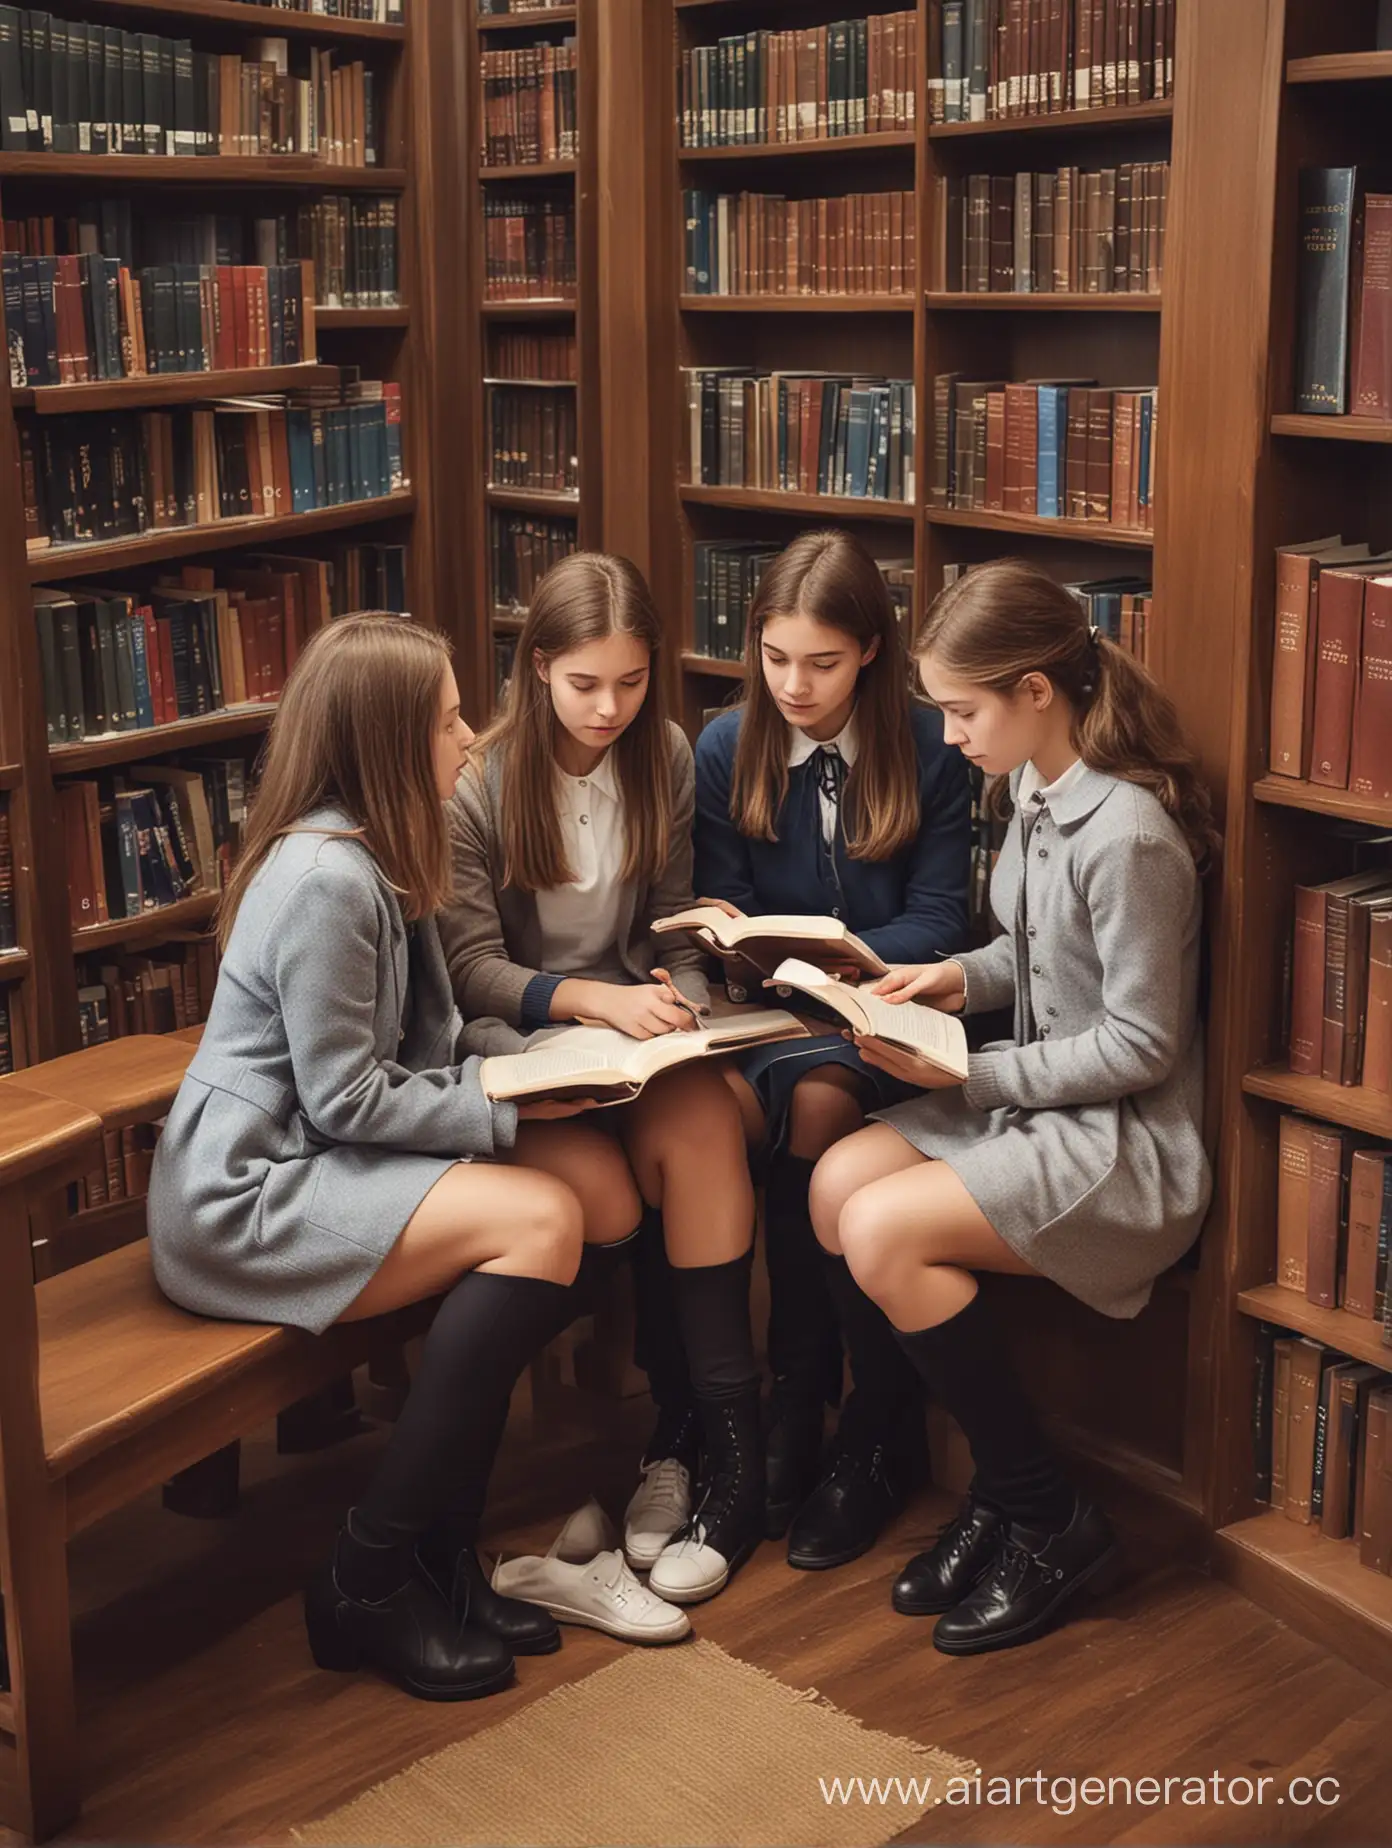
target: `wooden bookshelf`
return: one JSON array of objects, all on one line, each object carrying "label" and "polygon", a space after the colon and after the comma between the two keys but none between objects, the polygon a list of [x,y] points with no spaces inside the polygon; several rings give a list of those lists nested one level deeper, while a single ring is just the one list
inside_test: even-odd
[{"label": "wooden bookshelf", "polygon": [[217,906],[217,894],[199,893],[178,902],[146,911],[136,917],[118,918],[71,932],[71,946],[74,954],[120,945],[129,948],[135,945],[157,942],[176,931],[201,929],[211,918]]},{"label": "wooden bookshelf", "polygon": [[683,671],[687,673],[711,678],[741,681],[746,677],[743,661],[732,661],[702,656],[688,650],[681,655]]},{"label": "wooden bookshelf", "polygon": [[549,26],[575,24],[579,15],[580,7],[572,5],[546,9],[520,10],[514,13],[477,15],[472,22],[480,35],[521,31],[541,25]]},{"label": "wooden bookshelf", "polygon": [[59,415],[101,410],[133,409],[277,392],[335,383],[338,369],[310,361],[304,364],[196,372],[154,373],[119,380],[13,389],[10,400],[16,409],[30,409],[40,415]]},{"label": "wooden bookshelf", "polygon": [[1383,444],[1392,443],[1392,421],[1355,416],[1331,416],[1311,414],[1282,413],[1272,417],[1271,426],[1273,435],[1351,442]]},{"label": "wooden bookshelf", "polygon": [[876,156],[887,151],[913,151],[916,138],[913,131],[892,131],[788,142],[748,143],[730,146],[716,146],[678,149],[678,159],[682,164],[695,166],[739,162],[823,160],[832,157],[847,157],[853,160]]},{"label": "wooden bookshelf", "polygon": [[1010,293],[1004,292],[927,291],[926,304],[930,310],[943,311],[1054,313],[1128,313],[1159,314],[1162,309],[1159,293],[1112,293],[1082,294],[1071,292]]},{"label": "wooden bookshelf", "polygon": [[268,729],[275,715],[275,705],[270,702],[232,706],[205,716],[51,747],[48,758],[54,775],[68,775],[154,757],[168,751],[208,747],[229,739],[261,734]]},{"label": "wooden bookshelf", "polygon": [[176,187],[292,187],[307,191],[367,190],[377,192],[404,192],[408,186],[405,168],[336,165],[315,157],[300,155],[234,155],[166,157],[124,154],[93,155],[0,151],[0,179],[26,179],[48,183],[95,181],[118,187],[151,183]]},{"label": "wooden bookshelf", "polygon": [[800,315],[811,314],[849,315],[858,314],[914,314],[914,303],[909,293],[898,294],[830,295],[716,295],[682,294],[679,299],[680,312],[692,314],[721,313]]},{"label": "wooden bookshelf", "polygon": [[1263,1098],[1372,1136],[1392,1138],[1392,1097],[1357,1086],[1343,1086],[1314,1075],[1293,1073],[1283,1064],[1259,1065],[1244,1076],[1242,1088],[1248,1095]]},{"label": "wooden bookshelf", "polygon": [[1392,1346],[1383,1345],[1381,1323],[1349,1314],[1346,1310],[1323,1308],[1309,1302],[1300,1292],[1273,1283],[1246,1289],[1239,1294],[1238,1305],[1243,1314],[1314,1339],[1351,1357],[1392,1372]]},{"label": "wooden bookshelf", "polygon": [[1343,1654],[1381,1682],[1392,1680],[1392,1580],[1360,1565],[1356,1541],[1327,1539],[1319,1529],[1291,1520],[1282,1511],[1270,1510],[1231,1524],[1215,1536],[1214,1570],[1234,1587],[1334,1651]]},{"label": "wooden bookshelf", "polygon": [[[247,29],[246,0],[84,0],[83,13],[88,18],[133,29],[140,20],[158,17],[168,23],[167,32],[183,32],[208,22]],[[406,26],[275,8],[257,8],[260,20],[278,36],[324,41],[330,44],[356,42],[363,48],[374,45],[400,46],[405,39]]]},{"label": "wooden bookshelf", "polygon": [[1392,50],[1335,53],[1290,59],[1286,69],[1287,84],[1350,84],[1392,81]]},{"label": "wooden bookshelf", "polygon": [[1363,823],[1377,827],[1392,827],[1392,805],[1367,799],[1347,790],[1329,788],[1278,775],[1260,777],[1253,785],[1253,797],[1256,802],[1278,807],[1292,808],[1341,820]]},{"label": "wooden bookshelf", "polygon": [[1135,548],[1149,551],[1153,545],[1153,533],[1140,529],[1117,526],[1105,522],[999,513],[981,509],[958,509],[930,506],[923,513],[929,527],[961,527],[1001,533],[1047,538],[1080,540],[1090,544]]},{"label": "wooden bookshelf", "polygon": [[975,122],[950,122],[928,125],[928,134],[934,141],[1025,135],[1050,135],[1064,133],[1081,133],[1103,137],[1128,129],[1145,128],[1169,122],[1175,113],[1170,99],[1156,99],[1145,103],[1092,109],[1062,110],[1047,114],[991,119]]},{"label": "wooden bookshelf", "polygon": [[[321,331],[406,329],[410,324],[410,310],[405,307],[328,308],[315,305],[315,324]],[[234,4],[240,4],[243,0],[230,0]]]}]

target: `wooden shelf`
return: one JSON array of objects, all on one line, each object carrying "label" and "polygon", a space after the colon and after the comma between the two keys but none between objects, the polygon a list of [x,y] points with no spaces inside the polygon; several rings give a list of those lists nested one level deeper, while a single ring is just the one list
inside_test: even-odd
[{"label": "wooden shelf", "polygon": [[1375,826],[1392,826],[1392,805],[1363,798],[1346,790],[1324,788],[1296,779],[1268,774],[1253,785],[1253,797],[1258,803],[1297,809]]},{"label": "wooden shelf", "polygon": [[0,152],[0,178],[21,178],[54,181],[107,181],[116,186],[152,181],[176,185],[279,186],[347,190],[402,191],[407,180],[403,169],[338,166],[305,155],[215,156],[75,155],[20,151]]},{"label": "wooden shelf", "polygon": [[819,517],[877,521],[913,522],[915,511],[913,503],[866,498],[794,493],[735,487],[719,487],[682,484],[678,490],[683,503],[738,509],[758,510],[790,514],[812,514]]},{"label": "wooden shelf", "polygon": [[410,311],[406,306],[388,307],[348,307],[328,308],[315,305],[314,316],[316,328],[326,330],[406,329],[410,323]]},{"label": "wooden shelf", "polygon": [[16,982],[28,974],[31,964],[31,959],[28,952],[22,949],[0,952],[0,985]]},{"label": "wooden shelf", "polygon": [[1149,532],[1098,522],[929,506],[925,510],[925,519],[932,525],[956,526],[1024,535],[1085,541],[1105,546],[1118,546],[1147,550],[1153,548],[1154,536]]},{"label": "wooden shelf", "polygon": [[575,390],[578,386],[576,379],[561,379],[555,380],[531,378],[514,378],[491,376],[486,376],[481,380],[485,386],[496,387],[507,387],[542,390]]},{"label": "wooden shelf", "polygon": [[901,292],[894,294],[835,295],[712,295],[684,294],[679,297],[679,309],[688,313],[791,314],[913,314],[914,306],[912,295]]},{"label": "wooden shelf", "polygon": [[527,163],[479,168],[478,177],[481,182],[514,181],[572,176],[578,172],[578,162],[572,158],[545,162]]},{"label": "wooden shelf", "polygon": [[1392,1139],[1392,1096],[1357,1086],[1342,1086],[1313,1075],[1293,1074],[1286,1065],[1272,1065],[1252,1069],[1243,1079],[1244,1092],[1275,1102],[1371,1136]]},{"label": "wooden shelf", "polygon": [[71,941],[73,954],[84,954],[107,946],[157,940],[173,932],[200,928],[210,920],[218,903],[218,894],[206,893],[193,896],[176,903],[144,912],[139,917],[116,919],[73,932]]},{"label": "wooden shelf", "polygon": [[1343,83],[1392,80],[1392,51],[1384,50],[1322,55],[1288,60],[1285,79],[1290,84]]},{"label": "wooden shelf", "polygon": [[294,515],[220,521],[206,526],[180,526],[157,529],[141,535],[97,543],[47,548],[30,552],[27,563],[29,582],[36,583],[96,575],[175,557],[232,549],[249,544],[261,545],[273,540],[292,539],[405,517],[415,512],[415,494],[403,493]]},{"label": "wooden shelf", "polygon": [[933,311],[1060,312],[1125,313],[1160,314],[1162,297],[1158,292],[1085,294],[1060,292],[1055,293],[967,292],[928,291],[925,296],[926,306]]},{"label": "wooden shelf", "polygon": [[701,164],[748,160],[814,158],[840,154],[870,154],[892,150],[913,150],[917,144],[915,131],[897,131],[787,142],[748,143],[729,146],[678,148],[677,155],[681,163]]},{"label": "wooden shelf", "polygon": [[19,787],[23,780],[23,770],[21,765],[15,764],[0,764],[0,791],[12,790]]},{"label": "wooden shelf", "polygon": [[1036,116],[997,118],[979,122],[932,123],[927,128],[932,139],[954,139],[967,137],[1086,131],[1106,132],[1120,128],[1158,124],[1170,121],[1173,115],[1173,100],[1166,98],[1138,104],[1094,109],[1077,109]]},{"label": "wooden shelf", "polygon": [[1353,442],[1383,444],[1392,443],[1392,421],[1362,417],[1313,414],[1283,413],[1271,417],[1272,434]]},{"label": "wooden shelf", "polygon": [[683,672],[693,676],[743,681],[745,677],[744,662],[709,658],[690,651],[683,651],[681,657]]},{"label": "wooden shelf", "polygon": [[479,34],[510,31],[542,25],[574,24],[578,18],[578,9],[573,4],[552,9],[544,9],[500,15],[476,16],[475,23]]},{"label": "wooden shelf", "polygon": [[579,493],[561,493],[504,488],[488,486],[484,489],[486,502],[490,506],[505,510],[547,512],[576,515],[579,511],[580,499]]},{"label": "wooden shelf", "polygon": [[520,633],[525,623],[525,615],[495,609],[491,618],[492,628],[501,633]]},{"label": "wooden shelf", "polygon": [[1392,1681],[1392,1579],[1360,1565],[1357,1542],[1328,1540],[1318,1529],[1289,1519],[1279,1510],[1270,1510],[1219,1530],[1214,1537],[1214,1568],[1218,1575],[1327,1648],[1340,1653],[1383,1681]]},{"label": "wooden shelf", "polygon": [[49,760],[54,775],[72,774],[118,763],[131,762],[176,749],[193,748],[268,729],[277,708],[271,702],[241,705],[192,719],[50,747]]},{"label": "wooden shelf", "polygon": [[577,304],[574,298],[520,298],[510,300],[498,299],[484,300],[480,306],[480,313],[484,319],[562,319],[575,317]]},{"label": "wooden shelf", "polygon": [[157,16],[164,20],[181,21],[193,27],[213,22],[237,25],[257,34],[272,30],[275,35],[335,42],[343,40],[374,41],[382,45],[400,46],[405,40],[405,25],[380,23],[291,11],[283,8],[244,4],[239,0],[84,0],[84,17],[118,23],[133,15]]},{"label": "wooden shelf", "polygon": [[1240,1291],[1237,1304],[1242,1313],[1294,1331],[1332,1347],[1342,1353],[1392,1372],[1392,1349],[1381,1342],[1381,1323],[1350,1314],[1347,1310],[1322,1308],[1309,1302],[1300,1292],[1273,1283]]},{"label": "wooden shelf", "polygon": [[[117,380],[17,389],[11,394],[14,405],[50,415],[196,401],[231,396],[243,396],[339,383],[339,368],[308,361],[298,365],[145,375]],[[242,0],[229,0],[229,4],[240,4]]]}]

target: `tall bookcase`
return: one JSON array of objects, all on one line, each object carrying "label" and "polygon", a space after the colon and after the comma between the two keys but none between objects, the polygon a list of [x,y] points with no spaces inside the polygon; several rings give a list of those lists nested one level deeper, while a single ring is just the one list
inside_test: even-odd
[{"label": "tall bookcase", "polygon": [[[597,119],[598,0],[558,6],[483,13],[469,0],[467,114],[476,127],[469,139],[465,185],[470,207],[469,369],[469,426],[477,433],[469,467],[480,488],[472,497],[473,567],[470,586],[491,638],[484,678],[465,705],[476,722],[488,716],[525,614],[525,594],[498,594],[500,537],[511,523],[546,529],[572,550],[601,544],[603,480],[599,454]],[[561,43],[576,41],[574,154],[510,165],[485,163],[485,58]],[[493,467],[495,402],[533,396],[557,422],[573,416],[575,481],[559,489],[498,483]],[[489,272],[490,215],[510,204],[529,210],[547,202],[571,215],[568,265],[574,275],[560,285],[516,275],[521,266],[510,259],[505,280]],[[499,339],[525,333],[572,338],[571,378],[528,378],[514,367],[504,375],[497,363]],[[525,234],[509,226],[515,246]],[[560,402],[573,398],[573,412]]]},{"label": "tall bookcase", "polygon": [[151,156],[0,152],[0,203],[7,218],[71,213],[79,202],[114,197],[130,200],[133,214],[289,211],[323,194],[388,195],[397,205],[399,306],[317,308],[318,366],[166,373],[18,392],[0,380],[0,471],[16,487],[21,477],[16,412],[35,418],[69,412],[137,411],[327,382],[335,365],[356,365],[362,378],[397,382],[404,402],[404,489],[387,497],[260,519],[162,528],[105,543],[29,548],[18,491],[0,497],[0,789],[11,824],[20,950],[0,960],[0,997],[10,1001],[16,1066],[71,1049],[79,1041],[74,960],[91,952],[137,950],[207,926],[217,895],[204,890],[180,903],[74,932],[68,917],[66,858],[56,811],[55,782],[144,761],[236,752],[252,762],[272,715],[268,705],[246,705],[173,724],[49,747],[31,590],[37,585],[128,583],[125,573],[177,561],[235,564],[241,551],[318,555],[342,540],[406,544],[408,610],[419,621],[463,628],[454,596],[437,597],[437,586],[458,574],[459,537],[437,519],[430,490],[440,432],[459,412],[439,403],[440,294],[458,300],[447,215],[458,212],[455,25],[449,0],[408,0],[404,24],[389,24],[219,0],[79,0],[66,11],[82,20],[181,37],[210,52],[244,52],[249,38],[269,36],[363,62],[375,73],[379,129],[378,164],[353,167],[306,155]]}]

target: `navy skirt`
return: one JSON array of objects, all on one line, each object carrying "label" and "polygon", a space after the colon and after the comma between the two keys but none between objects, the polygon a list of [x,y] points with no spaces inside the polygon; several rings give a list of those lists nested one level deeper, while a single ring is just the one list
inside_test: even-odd
[{"label": "navy skirt", "polygon": [[821,1065],[838,1064],[853,1070],[861,1080],[867,1115],[921,1095],[916,1088],[866,1063],[855,1046],[836,1032],[810,1039],[776,1043],[755,1048],[735,1061],[737,1069],[758,1095],[767,1123],[767,1152],[784,1147],[794,1085],[804,1076]]}]

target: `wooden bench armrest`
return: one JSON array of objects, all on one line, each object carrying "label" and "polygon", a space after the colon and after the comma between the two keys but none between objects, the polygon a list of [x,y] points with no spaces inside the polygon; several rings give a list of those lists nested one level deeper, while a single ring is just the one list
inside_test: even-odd
[{"label": "wooden bench armrest", "polygon": [[[47,1176],[56,1186],[81,1158],[90,1158],[92,1142],[99,1142],[103,1124],[97,1114],[80,1104],[48,1095],[8,1078],[0,1080],[0,1193],[23,1186],[24,1194],[42,1190]],[[23,1219],[23,1206],[17,1217]]]},{"label": "wooden bench armrest", "polygon": [[22,1075],[25,1089],[97,1116],[102,1129],[110,1130],[153,1121],[166,1114],[196,1049],[187,1039],[153,1035],[130,1035],[25,1069]]}]

